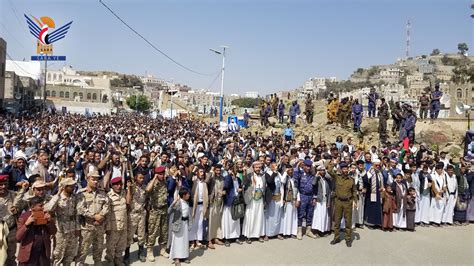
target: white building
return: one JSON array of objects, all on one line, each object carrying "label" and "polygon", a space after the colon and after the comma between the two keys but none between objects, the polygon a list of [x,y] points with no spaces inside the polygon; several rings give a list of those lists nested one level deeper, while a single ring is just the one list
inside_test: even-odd
[{"label": "white building", "polygon": [[259,93],[257,92],[245,92],[245,97],[248,98],[257,98],[259,97]]}]

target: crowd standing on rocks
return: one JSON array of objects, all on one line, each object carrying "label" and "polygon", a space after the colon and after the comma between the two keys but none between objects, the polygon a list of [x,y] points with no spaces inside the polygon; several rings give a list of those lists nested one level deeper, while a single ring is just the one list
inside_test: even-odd
[{"label": "crowd standing on rocks", "polygon": [[[144,115],[130,114],[88,116],[70,114],[27,115],[15,118],[2,116],[0,132],[2,171],[0,181],[0,262],[9,265],[69,265],[74,262],[83,265],[91,247],[94,263],[100,266],[105,248],[105,260],[111,264],[122,265],[138,259],[142,261],[155,261],[154,246],[159,245],[159,255],[173,260],[176,265],[189,261],[189,253],[201,248],[214,249],[221,246],[290,238],[320,238],[335,233],[331,245],[340,242],[339,228],[344,226],[346,246],[352,246],[352,228],[366,226],[373,229],[415,231],[416,226],[464,224],[474,220],[474,175],[473,156],[457,157],[431,150],[427,145],[404,141],[399,144],[370,145],[362,140],[355,144],[351,138],[337,137],[333,142],[317,141],[307,136],[296,142],[290,123],[283,133],[265,135],[259,132],[220,131],[219,125],[194,119],[154,119]],[[130,245],[138,245],[138,258],[130,257]],[[17,242],[20,246],[17,258]]]}]

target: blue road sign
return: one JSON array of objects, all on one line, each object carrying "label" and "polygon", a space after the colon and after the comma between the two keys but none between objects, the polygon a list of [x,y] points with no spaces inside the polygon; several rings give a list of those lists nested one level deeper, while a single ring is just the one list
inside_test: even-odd
[{"label": "blue road sign", "polygon": [[48,61],[66,61],[66,56],[48,56],[41,55],[37,56],[31,56],[31,60],[34,61],[43,61],[47,60]]}]

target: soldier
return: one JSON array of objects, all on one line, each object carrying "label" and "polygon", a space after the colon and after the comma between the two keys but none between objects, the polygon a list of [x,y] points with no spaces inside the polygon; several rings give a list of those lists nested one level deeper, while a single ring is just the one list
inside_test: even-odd
[{"label": "soldier", "polygon": [[0,238],[0,242],[6,243],[6,257],[0,258],[0,265],[16,265],[16,249],[17,245],[16,236],[16,217],[18,213],[17,209],[14,205],[14,203],[16,196],[15,192],[7,189],[8,185],[9,175],[0,175],[0,231],[9,231],[8,235],[3,235],[3,239]]},{"label": "soldier", "polygon": [[279,99],[276,94],[272,95],[274,96],[272,100],[272,106],[273,116],[277,116],[277,110],[279,102]]},{"label": "soldier", "polygon": [[430,112],[431,122],[432,122],[438,118],[439,112],[441,107],[440,104],[440,100],[443,95],[444,94],[440,91],[440,87],[438,82],[435,86],[435,90],[431,93],[431,105]]},{"label": "soldier", "polygon": [[341,111],[341,125],[342,127],[346,127],[348,126],[347,123],[350,117],[352,103],[347,97],[345,98],[340,111]]},{"label": "soldier", "polygon": [[403,119],[402,110],[401,105],[400,107],[400,102],[396,102],[393,107],[393,110],[391,110],[391,114],[393,121],[392,129],[391,130],[393,135],[396,136],[396,134],[400,132],[402,120]]},{"label": "soldier", "polygon": [[218,164],[214,166],[213,173],[209,182],[208,189],[209,187],[209,215],[208,238],[209,242],[207,247],[214,250],[215,248],[214,244],[221,245],[225,244],[219,239],[222,239],[222,229],[221,225],[223,212],[223,198],[225,194],[224,187],[224,180],[222,174],[222,165]]},{"label": "soldier", "polygon": [[429,107],[430,101],[429,97],[426,94],[426,92],[422,92],[422,95],[419,100],[420,102],[420,119],[424,120],[427,118],[428,114]]},{"label": "soldier", "polygon": [[129,253],[130,247],[133,243],[133,236],[135,232],[137,232],[138,240],[138,257],[141,262],[145,262],[145,251],[144,247],[146,239],[145,231],[146,219],[146,214],[147,196],[145,190],[146,187],[144,181],[145,177],[143,173],[139,172],[135,174],[135,183],[131,187],[127,187],[127,193],[129,193],[131,198],[128,228],[128,238],[127,240],[128,244],[127,248],[125,252],[124,262],[126,263],[129,259]]},{"label": "soldier", "polygon": [[337,118],[338,108],[339,104],[337,98],[332,95],[331,93],[328,101],[327,116],[328,120],[327,123],[330,124],[336,122]]},{"label": "soldier", "polygon": [[384,144],[387,140],[387,119],[389,118],[388,111],[388,106],[386,102],[385,103],[385,98],[381,98],[381,104],[378,108],[379,120],[379,129],[378,127],[380,142]]},{"label": "soldier", "polygon": [[265,116],[266,109],[265,105],[267,104],[263,103],[260,108],[260,118],[261,126],[265,126],[265,119],[266,121]]},{"label": "soldier", "polygon": [[368,95],[368,116],[369,118],[377,116],[376,115],[376,104],[379,97],[377,93],[375,92],[375,88],[371,88],[370,91],[370,93]]},{"label": "soldier", "polygon": [[147,184],[146,191],[149,196],[149,200],[150,208],[148,222],[148,237],[146,245],[147,247],[147,260],[154,263],[155,259],[153,252],[153,247],[158,236],[159,240],[160,250],[160,255],[164,257],[168,257],[168,253],[166,251],[168,235],[168,230],[167,199],[168,195],[165,177],[165,173],[166,167],[161,166],[154,169],[154,178]]},{"label": "soldier", "polygon": [[294,101],[290,107],[289,112],[290,119],[290,123],[294,125],[296,124],[296,116],[300,113],[300,109],[298,104],[297,101]]},{"label": "soldier", "polygon": [[56,239],[53,252],[53,265],[70,265],[74,260],[78,246],[78,238],[80,234],[80,227],[78,217],[76,212],[77,208],[77,197],[74,193],[76,182],[73,178],[63,178],[60,183],[60,187],[58,193],[52,197],[50,201],[44,206],[45,211],[49,212],[55,219],[57,228]]},{"label": "soldier", "polygon": [[313,187],[312,187],[314,176],[311,172],[312,162],[311,160],[305,160],[303,163],[303,169],[300,168],[296,169],[294,174],[298,190],[300,195],[301,203],[298,209],[298,224],[297,237],[300,241],[302,238],[302,227],[303,219],[306,219],[306,235],[311,238],[317,238],[312,232],[311,227],[313,218],[314,208],[316,201],[313,197]]},{"label": "soldier", "polygon": [[[43,180],[39,180],[34,182],[30,191],[26,192],[28,185],[27,181],[22,183],[22,187],[18,193],[17,193],[14,205],[19,213],[21,213],[28,210],[29,206],[29,202],[33,197],[37,197],[43,199],[43,203],[50,202],[51,196],[46,194],[47,185]],[[35,177],[41,178],[38,174],[36,174],[29,177],[34,180],[35,180]]]},{"label": "soldier", "polygon": [[283,124],[284,122],[284,117],[285,105],[281,99],[280,102],[278,106],[278,111],[279,123]]},{"label": "soldier", "polygon": [[[106,260],[110,263],[116,265],[124,265],[122,255],[127,245],[127,226],[128,222],[127,205],[129,205],[131,194],[127,193],[128,197],[127,198],[123,190],[123,186],[122,177],[118,176],[113,178],[110,183],[112,188],[107,194],[110,205],[110,211],[107,216],[106,227],[107,234],[106,235]],[[127,186],[131,186],[131,182],[129,180]]]},{"label": "soldier", "polygon": [[306,102],[305,113],[306,117],[306,121],[308,124],[312,124],[313,123],[314,109],[314,105],[313,105],[311,96],[308,94]]},{"label": "soldier", "polygon": [[356,99],[355,98],[354,103],[352,106],[352,111],[354,124],[353,128],[354,132],[356,132],[360,131],[360,126],[362,122],[363,112],[363,106],[358,101],[358,99]]},{"label": "soldier", "polygon": [[[416,122],[417,118],[410,105],[407,105],[406,110],[404,128],[404,130],[406,134],[406,137],[410,138],[409,139],[410,143],[414,143],[415,139],[415,130]],[[404,139],[399,139],[402,140]]]},{"label": "soldier", "polygon": [[87,254],[91,244],[94,263],[95,266],[101,266],[102,254],[104,247],[105,219],[110,209],[109,199],[105,191],[99,188],[100,175],[96,169],[92,169],[87,176],[87,186],[84,188],[78,191],[78,198],[77,213],[80,217],[81,223],[81,232],[82,242],[80,246],[80,250],[78,260],[77,259],[79,265],[84,265]]},{"label": "soldier", "polygon": [[341,162],[339,166],[341,173],[334,172],[334,165],[332,161],[329,161],[327,165],[328,172],[332,179],[333,187],[335,193],[334,216],[334,238],[329,244],[334,245],[340,242],[340,226],[342,217],[344,216],[345,224],[345,239],[347,247],[351,247],[352,243],[352,209],[357,206],[357,190],[354,179],[349,176],[349,168],[346,162]]}]

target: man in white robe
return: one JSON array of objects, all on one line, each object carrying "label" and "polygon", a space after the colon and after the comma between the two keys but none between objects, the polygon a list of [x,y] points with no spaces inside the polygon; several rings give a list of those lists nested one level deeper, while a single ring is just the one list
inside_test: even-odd
[{"label": "man in white robe", "polygon": [[258,238],[260,243],[264,241],[265,231],[264,201],[266,185],[265,181],[265,177],[262,171],[262,162],[257,161],[253,163],[253,173],[246,176],[244,180],[245,198],[247,205],[243,225],[242,234],[247,238],[246,243],[251,244],[251,238]]},{"label": "man in white robe", "polygon": [[422,169],[418,174],[420,182],[420,220],[423,226],[429,225],[430,221],[431,205],[430,207],[431,197],[432,175],[430,174],[430,170],[428,166],[424,165]]},{"label": "man in white robe", "polygon": [[432,184],[431,188],[435,197],[431,199],[430,218],[430,222],[434,223],[435,225],[440,226],[442,219],[442,217],[446,203],[446,199],[445,195],[446,189],[446,174],[443,169],[444,167],[444,163],[440,162],[436,164],[435,170],[432,175]]},{"label": "man in white robe", "polygon": [[331,228],[330,217],[329,212],[331,189],[329,184],[329,180],[326,179],[326,175],[325,166],[321,165],[317,167],[317,173],[313,181],[314,197],[316,199],[316,203],[312,220],[312,229],[316,229],[320,236],[329,232]]},{"label": "man in white robe", "polygon": [[296,238],[298,223],[297,209],[298,209],[300,202],[299,192],[296,185],[293,175],[294,171],[292,165],[288,165],[285,170],[282,176],[282,184],[284,184],[284,196],[283,194],[284,202],[283,215],[282,222],[280,228],[280,233],[284,236],[291,236],[292,238]]},{"label": "man in white robe", "polygon": [[280,174],[277,170],[278,166],[276,162],[271,162],[269,169],[265,174],[266,188],[265,200],[267,204],[267,207],[265,211],[265,228],[266,234],[265,239],[267,242],[269,237],[273,237],[278,235],[278,239],[284,239],[280,234],[280,229],[282,213],[283,202],[282,198],[283,194],[283,187]]},{"label": "man in white robe", "polygon": [[457,189],[458,185],[456,176],[454,172],[454,166],[450,164],[447,166],[446,187],[447,201],[443,214],[442,219],[442,223],[452,225],[453,223],[454,209],[458,195],[458,191]]}]

